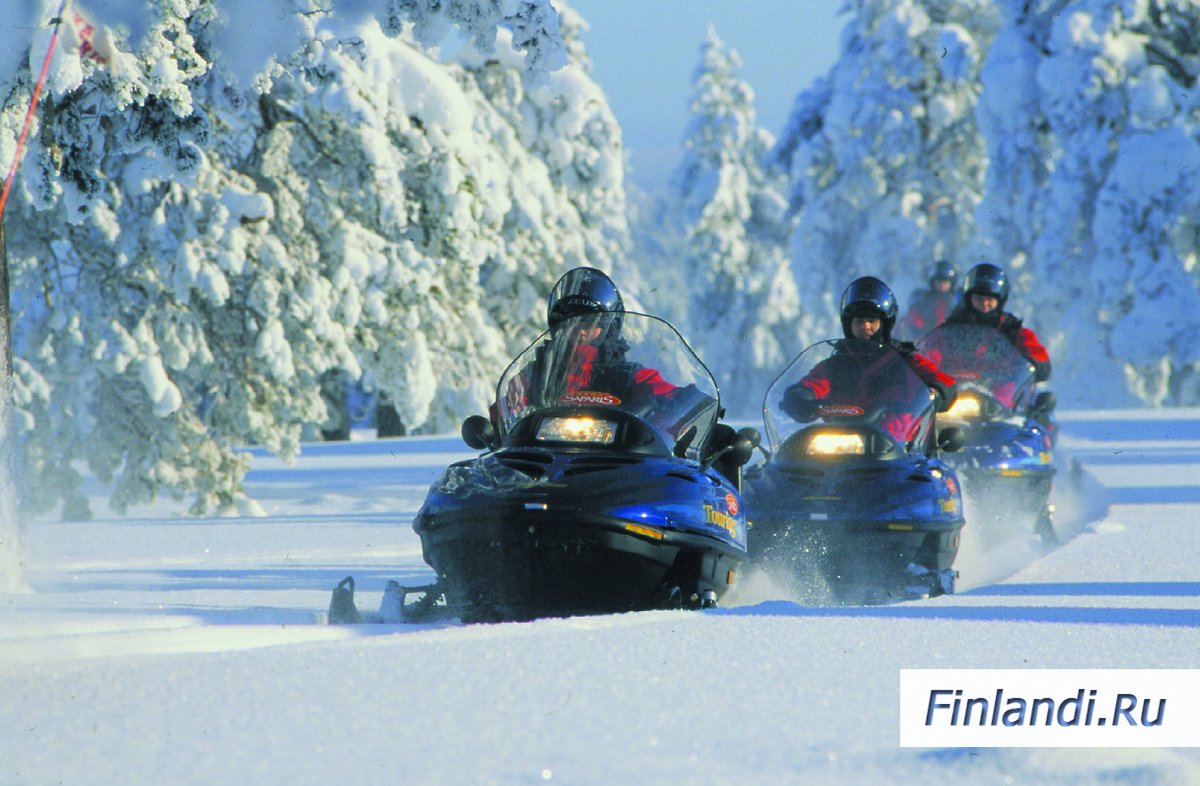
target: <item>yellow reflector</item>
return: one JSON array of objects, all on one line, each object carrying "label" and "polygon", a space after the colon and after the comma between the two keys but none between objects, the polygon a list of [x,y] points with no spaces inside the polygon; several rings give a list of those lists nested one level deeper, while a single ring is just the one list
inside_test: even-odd
[{"label": "yellow reflector", "polygon": [[539,426],[536,439],[546,441],[580,442],[594,444],[613,444],[617,423],[612,421],[586,417],[551,417],[544,420]]},{"label": "yellow reflector", "polygon": [[728,570],[727,575],[726,584],[731,586],[734,582],[735,578],[735,572],[732,570]]},{"label": "yellow reflector", "polygon": [[1004,477],[1020,477],[1025,473],[1021,470],[1009,469],[1000,469],[1000,475]]},{"label": "yellow reflector", "polygon": [[628,531],[654,539],[660,540],[664,537],[662,532],[652,528],[631,523],[626,523],[624,526]]},{"label": "yellow reflector", "polygon": [[808,455],[863,455],[865,451],[864,443],[861,435],[856,433],[819,432],[809,439],[806,451]]},{"label": "yellow reflector", "polygon": [[890,524],[886,527],[890,530],[899,531],[911,531],[914,529],[914,525]]},{"label": "yellow reflector", "polygon": [[982,409],[980,398],[970,395],[960,395],[950,409],[945,413],[944,417],[951,419],[965,420],[979,417]]},{"label": "yellow reflector", "polygon": [[941,504],[942,512],[956,512],[958,508],[958,502],[954,498],[949,500],[944,500]]}]

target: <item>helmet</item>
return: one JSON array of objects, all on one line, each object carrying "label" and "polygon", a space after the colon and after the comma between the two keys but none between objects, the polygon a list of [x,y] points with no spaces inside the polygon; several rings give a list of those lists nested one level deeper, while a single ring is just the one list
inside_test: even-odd
[{"label": "helmet", "polygon": [[957,278],[957,272],[953,264],[947,260],[937,260],[930,270],[929,277],[929,283],[931,287],[940,281],[946,281],[950,282],[952,288]]},{"label": "helmet", "polygon": [[998,266],[988,263],[981,263],[972,268],[967,274],[963,283],[963,301],[969,308],[970,304],[970,296],[974,294],[988,295],[998,298],[998,309],[1003,309],[1009,293],[1009,284],[1005,272]]},{"label": "helmet", "polygon": [[844,335],[848,338],[852,337],[851,323],[854,317],[875,317],[881,320],[881,328],[878,334],[883,342],[889,341],[897,316],[898,308],[895,297],[890,288],[879,279],[869,276],[856,279],[844,291],[841,301],[840,312]]},{"label": "helmet", "polygon": [[584,314],[604,312],[621,313],[625,310],[620,293],[613,281],[602,271],[589,267],[576,267],[564,274],[555,285],[549,297],[547,316],[548,327],[552,328],[566,319]]}]

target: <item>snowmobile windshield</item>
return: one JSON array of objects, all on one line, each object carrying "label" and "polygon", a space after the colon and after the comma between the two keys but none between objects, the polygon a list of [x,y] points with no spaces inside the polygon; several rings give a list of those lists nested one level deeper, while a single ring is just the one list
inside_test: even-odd
[{"label": "snowmobile windshield", "polygon": [[955,378],[958,384],[958,401],[946,416],[954,420],[987,419],[1015,416],[1024,411],[1033,395],[1035,380],[1035,368],[1000,331],[992,327],[972,324],[946,324],[933,330],[918,342],[918,351],[939,366],[941,370]]},{"label": "snowmobile windshield", "polygon": [[501,443],[507,446],[548,446],[594,448],[671,455],[698,460],[715,426],[719,409],[719,393],[712,375],[670,324],[651,316],[631,312],[586,314],[565,320],[549,330],[513,361],[498,382],[497,397]]},{"label": "snowmobile windshield", "polygon": [[[791,438],[802,431],[806,454],[813,457],[848,453],[897,456],[925,451],[933,424],[934,408],[932,392],[897,350],[871,341],[844,339],[817,343],[800,354],[771,384],[764,399],[764,422],[769,449],[776,456],[788,453],[799,440]],[[864,449],[864,438],[878,447]]]}]

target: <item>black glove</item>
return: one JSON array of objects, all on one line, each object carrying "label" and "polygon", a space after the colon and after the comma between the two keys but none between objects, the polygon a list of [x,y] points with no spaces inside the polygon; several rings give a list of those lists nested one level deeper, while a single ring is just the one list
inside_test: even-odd
[{"label": "black glove", "polygon": [[948,386],[939,383],[930,386],[934,394],[935,410],[940,413],[948,411],[957,399],[958,392],[956,383]]},{"label": "black glove", "polygon": [[784,412],[798,422],[806,422],[814,420],[817,416],[819,404],[813,391],[802,384],[797,383],[786,390],[780,406]]}]

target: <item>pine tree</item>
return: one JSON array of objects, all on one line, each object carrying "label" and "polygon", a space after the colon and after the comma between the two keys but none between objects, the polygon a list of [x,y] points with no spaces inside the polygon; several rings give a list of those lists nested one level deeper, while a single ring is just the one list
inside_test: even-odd
[{"label": "pine tree", "polygon": [[688,227],[686,269],[690,294],[688,337],[721,385],[723,399],[731,416],[751,417],[761,404],[762,391],[796,349],[797,295],[786,252],[787,224],[782,179],[769,176],[762,163],[775,140],[755,124],[752,90],[736,75],[741,61],[736,52],[728,50],[710,26],[695,75],[689,127],[684,140],[685,157],[675,175],[675,187]]},{"label": "pine tree", "polygon": [[1077,407],[1112,403],[1112,391],[1094,384],[1095,379],[1125,379],[1129,402],[1195,403],[1200,397],[1195,313],[1200,302],[1196,269],[1198,192],[1195,186],[1200,150],[1196,144],[1200,94],[1196,86],[1200,12],[1193,3],[1159,0],[1133,6],[1112,0],[1066,4],[1050,2],[1005,4],[1005,23],[985,67],[981,116],[991,159],[986,200],[980,207],[980,224],[997,257],[1015,270],[1019,293],[1048,335],[1058,381],[1078,380],[1059,396]]},{"label": "pine tree", "polygon": [[775,163],[790,170],[793,183],[789,203],[800,219],[793,243],[807,332],[813,340],[841,333],[836,319],[837,302],[844,287],[857,275],[874,275],[886,280],[900,297],[925,276],[935,258],[949,258],[965,268],[970,260],[965,251],[974,235],[974,207],[981,197],[986,159],[975,119],[979,71],[998,22],[991,1],[951,2],[944,0],[874,0],[857,4],[843,36],[842,56],[829,75],[800,95],[774,153]]},{"label": "pine tree", "polygon": [[[249,443],[294,456],[305,426],[325,420],[319,381],[333,368],[356,374],[368,366],[398,400],[411,424],[439,427],[486,402],[508,354],[481,283],[481,268],[512,253],[520,236],[542,232],[542,222],[571,225],[537,187],[521,193],[508,161],[520,157],[519,145],[503,154],[492,141],[505,127],[461,70],[439,65],[404,38],[403,21],[413,21],[425,37],[454,24],[493,48],[500,11],[492,3],[402,4],[388,0],[373,8],[394,35],[386,38],[368,14],[292,13],[288,0],[280,0],[273,19],[302,31],[299,50],[264,53],[251,95],[231,77],[231,62],[215,68],[231,11],[206,0],[153,6],[146,34],[134,42],[118,33],[115,56],[103,69],[74,52],[60,57],[23,172],[22,188],[9,207],[17,354],[15,399],[26,434],[23,444],[35,508],[62,502],[64,516],[87,516],[77,462],[114,484],[113,505],[120,510],[166,493],[195,498],[194,510],[256,510],[240,490]],[[555,18],[542,1],[515,5],[515,44],[531,55],[505,57],[537,81],[562,53]],[[29,74],[20,74],[3,112],[5,134],[28,92]],[[380,88],[373,66],[406,83],[398,95]],[[512,206],[534,207],[526,225]]]},{"label": "pine tree", "polygon": [[[568,62],[538,84],[530,85],[521,76],[516,50],[501,44],[491,56],[465,49],[457,58],[503,124],[496,127],[495,141],[513,169],[513,205],[504,230],[506,253],[493,259],[483,272],[484,297],[492,304],[492,315],[504,332],[510,355],[515,355],[546,327],[546,298],[553,284],[568,269],[584,264],[611,272],[634,304],[640,280],[637,269],[625,262],[629,246],[620,129],[605,96],[591,76],[591,63],[580,39],[587,22],[565,3],[557,4]],[[499,35],[502,43],[508,38],[503,30]]]}]

